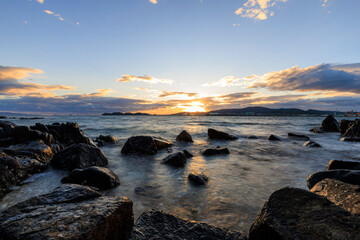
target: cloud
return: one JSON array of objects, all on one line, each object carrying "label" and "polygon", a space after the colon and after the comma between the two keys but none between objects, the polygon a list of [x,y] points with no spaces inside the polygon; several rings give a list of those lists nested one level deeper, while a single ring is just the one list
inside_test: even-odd
[{"label": "cloud", "polygon": [[185,95],[189,97],[196,97],[200,94],[196,93],[192,93],[182,92],[172,92],[162,91],[161,94],[158,95],[158,97],[162,98],[171,96],[180,95]]},{"label": "cloud", "polygon": [[45,13],[49,15],[52,15],[59,19],[60,21],[64,21],[66,20],[62,17],[60,16],[62,15],[52,12],[54,11],[48,10],[44,10]]},{"label": "cloud", "polygon": [[274,7],[277,3],[278,2],[287,2],[287,0],[247,0],[243,5],[242,7],[238,8],[235,12],[235,14],[240,16],[242,17],[254,19],[259,20],[265,20],[270,16],[274,16],[274,12],[270,11],[269,10],[270,7]]},{"label": "cloud", "polygon": [[167,84],[171,84],[175,81],[166,79],[160,79],[150,76],[147,75],[143,76],[125,75],[123,75],[122,78],[119,78],[114,81],[125,83],[128,82],[136,81],[140,82],[144,82],[152,84],[156,84],[160,83]]},{"label": "cloud", "polygon": [[36,0],[38,3],[43,4],[44,2],[44,0]]},{"label": "cloud", "polygon": [[153,4],[157,4],[158,3],[157,0],[149,0],[149,2],[151,2]]},{"label": "cloud", "polygon": [[214,82],[206,83],[202,84],[202,86],[206,86],[207,87],[211,86],[224,87],[241,86],[245,86],[249,84],[249,82],[250,82],[254,81],[252,80],[258,77],[256,75],[252,75],[244,78],[240,78],[232,76],[228,76],[220,79],[220,80]]},{"label": "cloud", "polygon": [[44,12],[50,15],[53,15],[55,13],[49,10],[44,10]]}]

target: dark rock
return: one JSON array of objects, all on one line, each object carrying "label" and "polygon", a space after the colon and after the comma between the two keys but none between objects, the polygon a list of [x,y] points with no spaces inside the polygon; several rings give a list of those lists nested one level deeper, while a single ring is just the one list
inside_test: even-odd
[{"label": "dark rock", "polygon": [[323,131],[321,129],[317,128],[313,128],[309,130],[310,132],[319,133],[323,133]]},{"label": "dark rock", "polygon": [[104,141],[100,140],[99,140],[97,144],[98,147],[102,147],[106,145],[105,144]]},{"label": "dark rock", "polygon": [[206,240],[246,240],[245,236],[238,232],[231,231],[227,229],[216,227],[205,223],[181,219],[174,215],[155,210],[149,210],[141,214],[135,225],[131,234],[131,239],[134,240],[161,239],[165,239],[167,240],[174,239],[181,240],[179,239]]},{"label": "dark rock", "polygon": [[350,142],[360,142],[360,137],[358,138],[346,137],[342,137],[344,138],[340,138],[339,141]]},{"label": "dark rock", "polygon": [[235,136],[224,132],[218,131],[214,129],[209,128],[208,131],[208,136],[210,139],[214,139],[229,140],[234,140],[239,139]]},{"label": "dark rock", "polygon": [[[17,143],[20,143],[28,141],[32,141],[40,139],[42,139],[42,132],[37,130],[32,130],[30,129],[26,126],[16,126],[13,130],[13,136],[16,140]],[[43,140],[45,140],[44,138]]]},{"label": "dark rock", "polygon": [[163,149],[171,147],[174,144],[169,140],[165,139],[161,137],[154,137],[153,135],[153,139],[158,150],[159,149]]},{"label": "dark rock", "polygon": [[327,132],[338,132],[340,131],[340,127],[338,122],[337,121],[334,117],[333,115],[328,115],[322,122],[322,129]]},{"label": "dark rock", "polygon": [[325,197],[332,202],[338,206],[346,210],[355,215],[360,215],[360,186],[344,183],[340,181],[333,179],[324,179],[316,184],[310,191],[317,194]]},{"label": "dark rock", "polygon": [[40,139],[42,139],[47,145],[51,145],[55,143],[55,140],[52,134],[46,132],[42,132],[41,137],[40,135]]},{"label": "dark rock", "polygon": [[185,130],[184,130],[176,137],[176,141],[183,142],[193,142],[192,136]]},{"label": "dark rock", "polygon": [[17,125],[9,121],[0,121],[0,128],[2,128],[7,138],[11,138],[13,134],[13,131],[14,129]]},{"label": "dark rock", "polygon": [[254,135],[251,135],[247,136],[247,139],[258,139],[258,137]]},{"label": "dark rock", "polygon": [[345,183],[353,184],[356,185],[360,185],[360,171],[348,170],[332,170],[328,171],[322,171],[315,173],[311,175],[307,178],[307,184],[309,189],[313,188],[314,185],[319,182],[326,178],[339,180]]},{"label": "dark rock", "polygon": [[15,144],[16,142],[15,138],[2,138],[4,139],[0,139],[0,147],[9,147],[11,145]]},{"label": "dark rock", "polygon": [[3,151],[10,155],[17,156],[24,156],[37,159],[48,163],[52,158],[54,154],[53,155],[52,149],[41,140],[37,140],[35,141],[29,142],[21,144],[12,145],[8,147],[3,149]]},{"label": "dark rock", "polygon": [[206,156],[217,155],[230,154],[229,150],[227,149],[229,148],[223,148],[218,147],[214,148],[209,148],[205,150],[204,150],[202,154]]},{"label": "dark rock", "polygon": [[187,150],[183,150],[184,155],[185,153],[186,158],[192,158],[193,156],[194,155]]},{"label": "dark rock", "polygon": [[116,239],[128,239],[133,225],[133,220],[132,201],[125,197],[99,197],[100,193],[90,188],[78,185],[64,185],[47,194],[32,198],[11,207],[0,214],[0,239],[25,239],[29,240],[46,239],[82,239],[86,240],[95,239],[99,240]]},{"label": "dark rock", "polygon": [[270,141],[282,141],[281,138],[275,135],[270,135],[268,139]]},{"label": "dark rock", "polygon": [[135,136],[130,138],[129,138],[123,147],[121,151],[121,153],[125,154],[134,153],[138,153],[143,154],[152,155],[157,153],[157,148],[155,143],[152,137],[150,136]]},{"label": "dark rock", "polygon": [[5,132],[1,127],[0,129],[0,139],[3,139],[7,137]]},{"label": "dark rock", "polygon": [[327,167],[327,170],[346,169],[349,170],[360,170],[360,161],[352,161],[334,160],[330,160]]},{"label": "dark rock", "polygon": [[63,124],[55,123],[51,125],[46,125],[49,130],[49,131],[55,138],[58,142],[68,145],[68,146],[77,143],[84,143],[88,145],[96,146],[91,139],[86,136],[82,130],[80,130],[78,124],[76,123],[67,122],[66,124],[62,123]]},{"label": "dark rock", "polygon": [[118,177],[110,170],[106,168],[93,166],[93,167],[88,168],[84,169],[75,169],[66,177],[61,180],[64,183],[69,183],[78,184],[95,187],[101,189],[99,190],[109,189],[114,187],[120,185],[120,181]]},{"label": "dark rock", "polygon": [[192,182],[198,185],[206,185],[208,181],[208,177],[203,173],[202,173],[193,172],[188,175],[188,179]]},{"label": "dark rock", "polygon": [[34,130],[38,130],[42,132],[49,132],[49,130],[45,125],[40,123],[36,123],[34,126],[30,126],[30,129]]},{"label": "dark rock", "polygon": [[360,119],[356,119],[354,123],[350,125],[350,126],[346,131],[344,134],[344,137],[355,138],[360,138]]},{"label": "dark rock", "polygon": [[90,146],[83,143],[78,143],[80,144],[75,144],[68,147],[55,154],[52,160],[52,163],[55,168],[62,169],[72,170],[77,168],[82,169],[87,168],[93,166],[105,166],[109,163],[103,151],[97,147]]},{"label": "dark rock", "polygon": [[182,152],[179,152],[171,154],[162,160],[163,162],[163,163],[176,167],[183,167],[186,163],[186,157],[184,153]]},{"label": "dark rock", "polygon": [[105,135],[107,136],[101,135],[97,138],[100,140],[107,143],[114,144],[118,143],[118,139],[117,138],[110,135]]},{"label": "dark rock", "polygon": [[340,123],[340,130],[341,134],[345,134],[345,133],[352,124],[354,124],[355,121],[349,120],[343,120],[345,119],[342,120],[338,123]]},{"label": "dark rock", "polygon": [[304,143],[303,146],[308,147],[314,148],[318,148],[323,147],[321,145],[313,141],[308,141]]},{"label": "dark rock", "polygon": [[288,137],[292,139],[299,140],[309,141],[310,139],[308,136],[299,134],[289,133],[288,132]]},{"label": "dark rock", "polygon": [[332,203],[324,197],[315,194],[302,189],[292,188],[287,187],[274,192],[264,206],[255,220],[250,230],[249,236],[249,240],[278,240],[282,239],[317,240],[322,239],[335,240],[358,239],[360,235],[360,221],[358,217],[353,215]]}]

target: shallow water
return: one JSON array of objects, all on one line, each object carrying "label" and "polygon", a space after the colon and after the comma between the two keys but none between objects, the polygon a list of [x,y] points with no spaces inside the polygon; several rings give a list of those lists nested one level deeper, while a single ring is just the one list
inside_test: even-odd
[{"label": "shallow water", "polygon": [[[109,168],[119,176],[122,184],[118,187],[104,192],[105,195],[119,195],[129,197],[134,203],[135,219],[146,209],[154,208],[174,213],[182,217],[246,232],[267,198],[273,191],[286,186],[300,187],[306,189],[306,179],[309,174],[325,169],[329,160],[334,159],[351,160],[360,158],[360,143],[338,142],[340,135],[336,133],[315,134],[308,131],[310,128],[319,126],[324,117],[261,117],[179,116],[52,116],[39,120],[11,120],[20,125],[31,125],[37,122],[47,123],[71,121],[76,121],[89,137],[94,138],[101,134],[110,134],[120,139],[119,144],[102,148],[109,160]],[[161,160],[169,154],[165,149],[153,156],[121,155],[120,151],[127,138],[136,135],[149,135],[160,136],[174,141],[172,152],[186,149],[194,154],[184,168],[174,168],[161,164]],[[36,195],[45,193],[61,184],[60,179],[67,173],[49,168],[46,172],[33,176],[26,183],[4,197],[0,202],[0,209],[4,209],[16,203]],[[239,137],[237,141],[214,141],[207,138],[207,128],[213,128],[231,133]],[[286,140],[288,132],[307,134],[313,140],[321,144],[323,148],[307,148],[302,146],[303,141]],[[206,187],[197,187],[188,182],[187,176],[190,171],[203,171],[210,178]],[[207,157],[201,156],[201,150],[211,146],[229,147],[230,155]],[[192,135],[195,143],[175,143],[176,135],[185,129]],[[268,142],[267,137],[271,134],[275,134],[286,139],[281,142]],[[246,139],[247,135],[255,135],[259,139]],[[141,190],[134,192],[138,186]]]}]

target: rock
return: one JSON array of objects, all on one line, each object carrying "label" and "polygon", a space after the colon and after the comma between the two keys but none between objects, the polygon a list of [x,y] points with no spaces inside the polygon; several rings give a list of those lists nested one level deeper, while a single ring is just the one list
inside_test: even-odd
[{"label": "rock", "polygon": [[208,177],[203,173],[202,173],[193,172],[188,175],[188,179],[192,182],[198,185],[206,185],[208,181]]},{"label": "rock", "polygon": [[337,121],[334,117],[333,115],[328,115],[322,122],[322,129],[327,132],[338,132],[340,131],[340,127],[338,122]]},{"label": "rock", "polygon": [[99,140],[97,144],[98,147],[102,147],[106,145],[105,144],[104,141],[100,140]]},{"label": "rock", "polygon": [[308,136],[299,134],[289,133],[288,132],[288,137],[292,139],[298,140],[309,141],[310,139]]},{"label": "rock", "polygon": [[13,130],[13,136],[16,140],[16,142],[21,143],[23,142],[36,140],[41,139],[42,132],[37,130],[32,130],[30,129],[26,126],[16,126]]},{"label": "rock", "polygon": [[270,141],[282,141],[281,138],[275,135],[270,135],[268,139]]},{"label": "rock", "polygon": [[160,137],[154,137],[153,135],[153,139],[158,150],[159,149],[163,149],[171,147],[174,144],[171,141]]},{"label": "rock", "polygon": [[106,143],[113,144],[114,144],[118,143],[118,139],[117,138],[110,135],[105,135],[107,136],[101,135],[97,138],[100,140]]},{"label": "rock", "polygon": [[352,142],[360,142],[360,138],[345,137],[341,138],[340,137],[339,141]]},{"label": "rock", "polygon": [[3,151],[10,155],[17,156],[24,156],[37,159],[38,160],[40,160],[44,162],[48,162],[52,159],[53,155],[52,149],[41,140],[37,140],[35,141],[29,142],[22,144],[20,144],[12,145],[8,147],[3,149]]},{"label": "rock", "polygon": [[321,145],[313,141],[308,141],[304,143],[303,146],[308,147],[314,148],[318,148],[323,147]]},{"label": "rock", "polygon": [[65,144],[68,146],[77,143],[84,143],[88,145],[96,146],[91,139],[86,136],[82,130],[80,130],[78,124],[76,123],[67,122],[66,124],[62,123],[63,124],[55,123],[51,125],[46,125],[49,130],[49,131],[54,137],[58,142]]},{"label": "rock", "polygon": [[219,155],[219,154],[221,155],[226,154],[230,154],[229,150],[227,149],[229,148],[223,148],[217,147],[215,148],[209,148],[205,150],[204,150],[202,154],[206,156]]},{"label": "rock", "polygon": [[352,161],[334,160],[330,160],[327,167],[327,170],[345,169],[350,170],[360,170],[360,162],[358,161]]},{"label": "rock", "polygon": [[292,188],[287,187],[279,190],[273,193],[265,204],[252,225],[249,234],[249,240],[275,240],[282,239],[317,240],[322,239],[335,240],[358,239],[360,235],[360,221],[358,217],[353,215],[332,203],[324,197],[315,194],[302,189]]},{"label": "rock", "polygon": [[322,171],[315,173],[311,175],[307,178],[307,184],[309,189],[313,188],[314,185],[319,182],[326,178],[339,180],[345,183],[353,184],[356,185],[360,185],[360,171],[348,170],[332,170],[328,171]]},{"label": "rock", "polygon": [[184,155],[185,153],[186,158],[192,158],[193,156],[194,155],[187,150],[183,150]]},{"label": "rock", "polygon": [[228,229],[216,227],[205,223],[194,221],[190,221],[182,219],[174,215],[155,210],[149,210],[141,214],[135,225],[131,234],[131,239],[134,240],[161,239],[174,239],[213,240],[217,239],[226,240],[246,240],[246,237],[241,235],[241,233],[228,230]]},{"label": "rock", "polygon": [[319,133],[323,133],[323,131],[321,129],[317,128],[313,128],[309,130],[310,132]]},{"label": "rock", "polygon": [[324,179],[316,184],[310,191],[317,194],[325,197],[332,202],[338,206],[355,215],[360,215],[360,186],[344,183],[340,181],[333,179]]},{"label": "rock", "polygon": [[16,143],[16,142],[14,138],[2,138],[4,139],[0,139],[0,147],[8,147]]},{"label": "rock", "polygon": [[78,143],[80,144],[75,144],[68,147],[55,154],[51,162],[54,167],[60,169],[66,169],[70,171],[77,168],[82,169],[87,168],[93,166],[105,166],[109,163],[105,155],[100,148],[87,145],[83,143]]},{"label": "rock", "polygon": [[134,153],[138,153],[143,154],[152,155],[157,153],[157,148],[155,143],[152,137],[150,136],[135,136],[130,138],[129,138],[123,147],[121,151],[121,153],[125,154]]},{"label": "rock", "polygon": [[360,119],[356,119],[354,123],[350,125],[350,126],[346,131],[344,134],[344,137],[355,138],[360,138]]},{"label": "rock", "polygon": [[14,129],[17,125],[9,121],[0,121],[0,128],[2,128],[7,138],[11,138],[13,134],[13,131]]},{"label": "rock", "polygon": [[114,187],[120,185],[120,181],[118,177],[110,170],[106,168],[94,166],[84,169],[75,169],[66,177],[61,180],[64,183],[69,183],[78,184],[95,187],[101,189],[99,190],[109,189]]},{"label": "rock", "polygon": [[208,131],[208,136],[210,139],[214,139],[229,140],[234,140],[239,139],[235,136],[224,132],[218,131],[214,129],[209,128]]},{"label": "rock", "polygon": [[258,139],[258,137],[254,135],[251,135],[247,136],[247,139]]},{"label": "rock", "polygon": [[30,129],[34,130],[38,130],[42,132],[49,132],[49,130],[45,125],[40,123],[36,123],[34,126],[30,126]]},{"label": "rock", "polygon": [[192,136],[185,130],[184,130],[176,137],[176,141],[183,142],[193,142]]},{"label": "rock", "polygon": [[163,162],[163,163],[176,167],[183,167],[186,163],[186,157],[184,153],[182,152],[179,152],[171,154],[162,160]]},{"label": "rock", "polygon": [[99,240],[114,239],[128,239],[133,225],[133,213],[131,200],[125,197],[100,197],[100,193],[90,188],[78,185],[64,185],[47,194],[38,196],[12,206],[0,214],[0,239],[25,239],[29,240],[46,239],[82,239],[86,240],[95,239]]},{"label": "rock", "polygon": [[354,124],[355,121],[349,120],[344,120],[344,119],[340,121],[340,130],[341,134],[345,134],[345,133],[352,124]]}]

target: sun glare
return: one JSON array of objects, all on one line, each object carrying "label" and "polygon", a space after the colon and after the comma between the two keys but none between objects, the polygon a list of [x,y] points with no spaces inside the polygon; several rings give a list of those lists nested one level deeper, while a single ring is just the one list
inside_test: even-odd
[{"label": "sun glare", "polygon": [[179,105],[178,108],[182,109],[183,112],[204,112],[206,111],[204,107],[204,104],[200,102],[191,102],[191,103],[184,105]]}]

